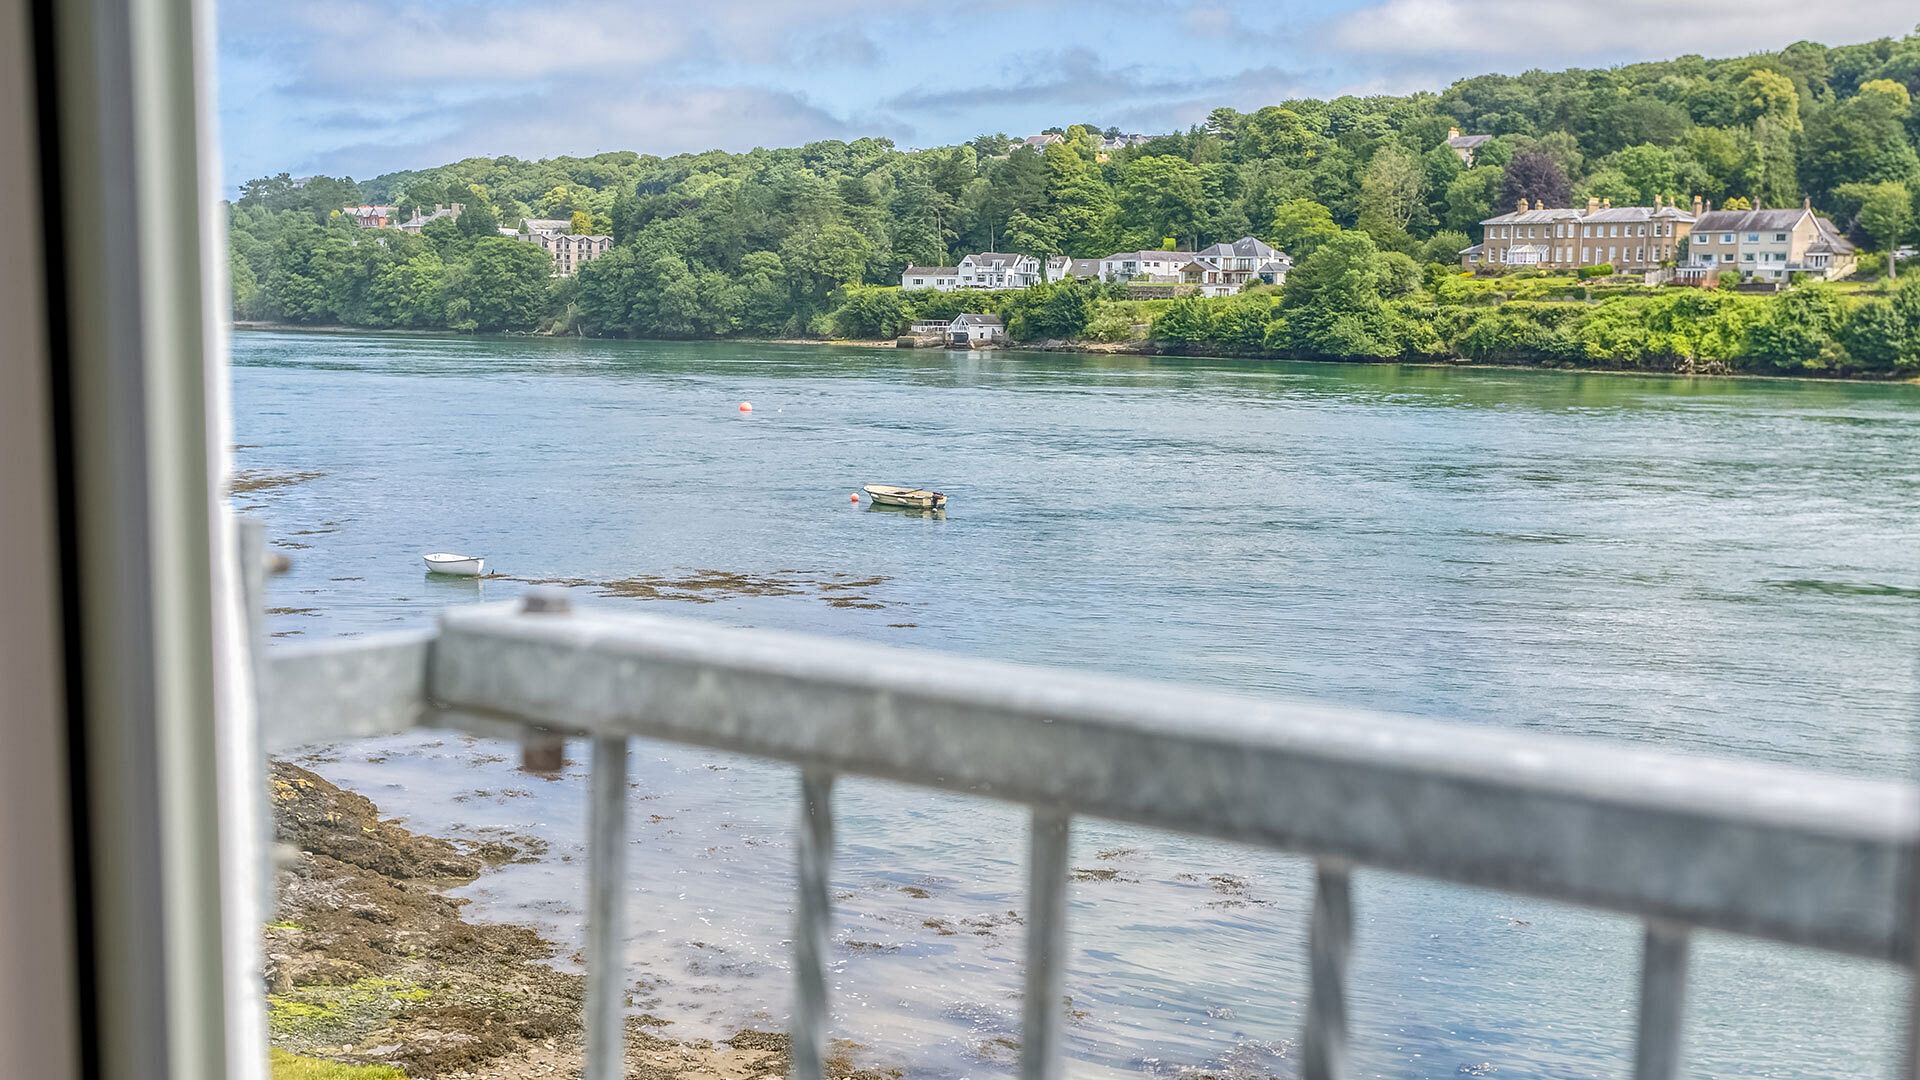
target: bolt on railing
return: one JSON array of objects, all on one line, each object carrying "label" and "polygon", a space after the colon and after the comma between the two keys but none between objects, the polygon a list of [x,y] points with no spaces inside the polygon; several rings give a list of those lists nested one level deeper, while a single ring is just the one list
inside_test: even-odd
[{"label": "bolt on railing", "polygon": [[791,1067],[798,1080],[823,1080],[828,1029],[834,777],[870,776],[1021,802],[1031,807],[1020,1076],[1033,1080],[1062,1076],[1069,836],[1072,816],[1083,814],[1308,854],[1315,859],[1307,1010],[1299,1048],[1306,1080],[1337,1080],[1349,1074],[1348,964],[1353,932],[1353,868],[1367,866],[1623,912],[1645,923],[1633,1077],[1672,1080],[1680,1075],[1688,948],[1694,928],[1718,929],[1913,967],[1920,794],[1914,787],[1526,733],[1437,724],[1162,685],[652,617],[572,612],[559,601],[449,609],[436,632],[275,651],[264,710],[271,749],[432,726],[540,742],[566,733],[591,739],[586,1080],[624,1076],[624,912],[628,739],[654,738],[783,760],[800,767]]}]

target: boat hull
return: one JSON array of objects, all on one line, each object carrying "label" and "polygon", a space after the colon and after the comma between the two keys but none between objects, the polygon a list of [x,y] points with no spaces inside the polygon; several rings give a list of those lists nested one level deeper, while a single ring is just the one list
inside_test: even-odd
[{"label": "boat hull", "polygon": [[429,573],[466,577],[480,577],[484,571],[484,557],[462,556],[441,553],[422,556]]},{"label": "boat hull", "polygon": [[945,507],[947,500],[944,494],[930,490],[901,488],[885,485],[867,485],[864,489],[874,504],[919,509],[939,509]]}]

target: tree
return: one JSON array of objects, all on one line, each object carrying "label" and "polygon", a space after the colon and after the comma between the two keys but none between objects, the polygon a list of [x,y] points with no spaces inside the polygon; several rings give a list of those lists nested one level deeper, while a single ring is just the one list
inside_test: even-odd
[{"label": "tree", "polygon": [[468,239],[476,239],[499,236],[500,216],[498,209],[488,202],[471,202],[464,205],[454,226],[459,235]]},{"label": "tree", "polygon": [[1202,214],[1203,187],[1200,168],[1182,159],[1168,156],[1138,158],[1124,168],[1116,202],[1120,223],[1131,231],[1134,239],[1149,247],[1158,247],[1163,237],[1191,240],[1197,248],[1197,235]]},{"label": "tree", "polygon": [[1505,168],[1500,190],[1500,206],[1513,207],[1523,198],[1542,203],[1549,207],[1566,207],[1571,205],[1572,198],[1571,187],[1565,171],[1554,157],[1541,150],[1517,152]]},{"label": "tree", "polygon": [[1798,92],[1791,78],[1776,71],[1762,69],[1755,71],[1742,80],[1737,89],[1740,122],[1752,124],[1764,118],[1783,122],[1792,130],[1798,130],[1800,124]]},{"label": "tree", "polygon": [[1456,230],[1443,230],[1436,233],[1422,244],[1420,258],[1429,264],[1444,264],[1451,265],[1459,262],[1461,252],[1471,244],[1469,237],[1463,232]]},{"label": "tree", "polygon": [[591,214],[583,210],[576,210],[570,215],[569,224],[569,231],[575,235],[594,235],[593,220]]},{"label": "tree", "polygon": [[553,266],[552,258],[540,246],[497,235],[476,239],[468,256],[452,269],[446,289],[450,314],[455,304],[461,305],[461,317],[449,319],[449,325],[457,329],[488,331],[535,329],[545,312]]},{"label": "tree", "polygon": [[1294,348],[1316,356],[1368,358],[1388,357],[1396,353],[1381,292],[1382,272],[1380,253],[1370,237],[1360,232],[1344,232],[1324,243],[1292,270],[1282,294],[1280,309],[1283,321],[1275,326],[1283,340],[1274,343],[1283,348]]},{"label": "tree", "polygon": [[1341,230],[1325,206],[1308,199],[1295,199],[1284,204],[1276,211],[1271,230],[1275,245],[1298,261],[1304,259],[1325,242],[1340,235]]},{"label": "tree", "polygon": [[1912,230],[1914,221],[1914,195],[1905,184],[1887,181],[1873,184],[1843,184],[1835,193],[1840,199],[1859,205],[1855,218],[1858,227],[1870,237],[1879,249],[1887,253],[1889,278],[1897,278],[1895,250]]},{"label": "tree", "polygon": [[1808,118],[1800,164],[1802,185],[1821,203],[1844,183],[1906,182],[1920,172],[1920,158],[1909,140],[1905,125],[1912,99],[1905,86],[1886,79],[1867,82],[1856,97],[1827,106]]},{"label": "tree", "polygon": [[[1478,234],[1480,223],[1495,213],[1495,208],[1499,203],[1504,180],[1504,170],[1497,167],[1477,166],[1465,171],[1450,184],[1445,195],[1446,212],[1442,223],[1447,227],[1471,234]],[[1505,203],[1509,209],[1518,201]]]},{"label": "tree", "polygon": [[909,315],[899,289],[891,287],[855,287],[845,290],[843,302],[829,317],[837,336],[854,339],[877,339],[898,336],[908,325]]},{"label": "tree", "polygon": [[1411,152],[1389,143],[1376,151],[1366,170],[1361,183],[1362,203],[1359,219],[1360,225],[1379,240],[1386,238],[1403,238],[1416,213],[1421,209],[1425,177],[1421,162]]}]

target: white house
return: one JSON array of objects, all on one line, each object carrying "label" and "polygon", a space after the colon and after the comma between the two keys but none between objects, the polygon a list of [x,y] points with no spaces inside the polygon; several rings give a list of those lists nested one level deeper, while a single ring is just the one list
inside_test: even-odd
[{"label": "white house", "polygon": [[1073,260],[1066,256],[1056,255],[1048,259],[1045,266],[1045,280],[1049,283],[1056,283],[1070,276]]},{"label": "white house", "polygon": [[1044,268],[1037,258],[1017,254],[989,252],[969,255],[962,259],[957,269],[960,289],[1022,289],[1041,282],[1044,278]]},{"label": "white house", "polygon": [[1282,284],[1293,262],[1290,257],[1254,237],[1248,236],[1233,242],[1217,243],[1196,253],[1196,260],[1209,264],[1218,271],[1218,283],[1231,286],[1236,291],[1255,281],[1267,284]]},{"label": "white house", "polygon": [[959,288],[959,270],[955,267],[928,267],[908,265],[903,272],[900,287],[904,290],[923,290],[928,289],[945,292],[953,291]]},{"label": "white house", "polygon": [[947,336],[949,345],[955,347],[973,347],[1005,341],[1005,328],[999,316],[992,314],[965,313],[956,317],[948,326]]},{"label": "white house", "polygon": [[1182,271],[1196,261],[1195,253],[1167,251],[1135,251],[1112,254],[1100,260],[1099,276],[1106,281],[1131,281],[1143,278],[1152,283],[1178,283],[1182,281]]}]

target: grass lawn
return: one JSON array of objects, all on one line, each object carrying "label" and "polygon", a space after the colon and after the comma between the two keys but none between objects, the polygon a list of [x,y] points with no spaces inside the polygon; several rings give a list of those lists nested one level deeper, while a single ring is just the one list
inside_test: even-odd
[{"label": "grass lawn", "polygon": [[398,1069],[388,1066],[359,1066],[347,1065],[291,1054],[276,1048],[271,1051],[271,1071],[273,1080],[406,1080],[405,1075]]}]

